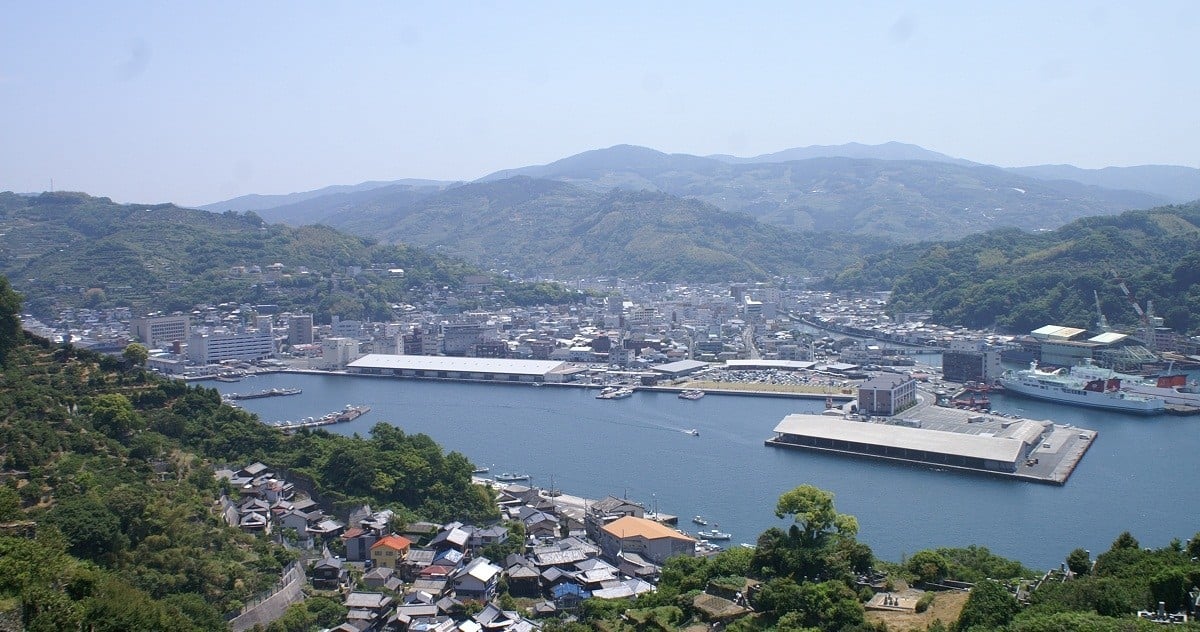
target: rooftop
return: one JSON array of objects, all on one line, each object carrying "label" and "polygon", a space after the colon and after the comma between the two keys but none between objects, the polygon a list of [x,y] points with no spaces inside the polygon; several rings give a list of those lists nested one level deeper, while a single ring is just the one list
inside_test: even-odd
[{"label": "rooftop", "polygon": [[1016,462],[1020,458],[1024,443],[1020,439],[933,430],[849,420],[838,417],[800,413],[786,416],[775,428],[774,432],[817,438],[874,445],[900,449],[916,450],[1010,463]]},{"label": "rooftop", "polygon": [[649,540],[668,538],[680,540],[694,541],[695,540],[667,526],[652,520],[630,516],[624,516],[602,527],[604,531],[618,538],[637,537],[642,537]]},{"label": "rooftop", "polygon": [[474,373],[496,373],[540,376],[552,372],[561,367],[563,363],[559,361],[487,358],[438,356],[379,354],[369,354],[346,365],[348,369],[378,369],[401,370],[440,371]]}]

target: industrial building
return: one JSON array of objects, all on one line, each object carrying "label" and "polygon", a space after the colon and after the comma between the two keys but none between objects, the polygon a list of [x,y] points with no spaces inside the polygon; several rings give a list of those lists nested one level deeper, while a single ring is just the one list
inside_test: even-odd
[{"label": "industrial building", "polygon": [[986,434],[971,434],[846,419],[839,415],[793,414],[784,418],[774,429],[775,435],[767,444],[833,451],[939,466],[946,466],[993,472],[1015,472],[1032,447],[1038,444],[1047,427],[1041,422],[1023,420],[1012,423],[1002,436]]},{"label": "industrial building", "polygon": [[346,365],[347,371],[354,374],[420,378],[451,379],[522,383],[563,382],[571,381],[586,369],[571,366],[561,361],[412,355],[369,354]]}]

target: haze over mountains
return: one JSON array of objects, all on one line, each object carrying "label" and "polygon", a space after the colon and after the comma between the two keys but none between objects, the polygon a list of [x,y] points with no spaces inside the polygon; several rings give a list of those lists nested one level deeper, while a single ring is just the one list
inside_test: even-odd
[{"label": "haze over mountains", "polygon": [[[951,157],[913,145],[894,143],[873,146],[856,144],[800,148],[747,158],[666,153],[627,144],[580,153],[554,162],[499,171],[469,183],[412,180],[361,183],[281,196],[246,196],[202,207],[212,211],[252,210],[268,221],[296,225],[319,223],[367,237],[431,247],[485,266],[507,268],[523,274],[592,272],[664,275],[670,259],[705,278],[704,261],[712,274],[749,275],[828,270],[860,250],[849,236],[876,247],[891,243],[952,239],[1000,227],[1049,231],[1082,217],[1114,214],[1200,196],[1200,170],[1178,167],[1147,167],[1101,170],[1037,167],[1008,170]],[[815,243],[836,243],[837,248],[813,248]]]}]

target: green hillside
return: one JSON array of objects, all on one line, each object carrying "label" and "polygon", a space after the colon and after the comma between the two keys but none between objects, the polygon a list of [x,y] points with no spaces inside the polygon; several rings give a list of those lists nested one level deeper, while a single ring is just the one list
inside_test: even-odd
[{"label": "green hillside", "polygon": [[387,240],[402,240],[477,263],[527,274],[570,275],[617,275],[659,280],[737,280],[835,269],[852,261],[856,252],[883,243],[880,239],[856,239],[841,235],[801,234],[760,222],[744,214],[722,211],[711,205],[658,192],[615,190],[599,192],[557,181],[517,177],[453,188],[412,205],[363,209],[356,215],[346,213],[333,220],[338,228]]},{"label": "green hillside", "polygon": [[14,324],[19,302],[0,276],[0,506],[0,627],[11,614],[29,631],[88,630],[99,631],[226,630],[225,617],[276,582],[283,566],[296,559],[296,552],[225,525],[214,508],[222,489],[213,475],[213,464],[246,464],[258,460],[310,481],[330,510],[344,516],[348,507],[366,502],[377,508],[392,508],[405,519],[490,521],[499,517],[489,493],[471,484],[472,464],[459,453],[446,453],[429,438],[380,424],[367,439],[304,431],[289,437],[242,411],[223,405],[217,392],[155,377],[131,362],[26,338]]},{"label": "green hillside", "polygon": [[654,190],[707,202],[724,210],[749,214],[764,222],[799,230],[840,231],[911,241],[950,239],[1005,226],[1049,230],[1081,217],[1110,214],[1164,203],[1166,198],[1143,192],[1112,190],[1070,181],[1047,181],[988,166],[924,160],[890,160],[842,157],[816,157],[800,160],[731,164],[719,159],[663,153],[646,148],[624,145],[581,153],[546,165],[501,171],[480,180],[489,181],[521,175],[563,181],[600,191],[616,187],[632,190]]},{"label": "green hillside", "polygon": [[1096,322],[1095,294],[1099,295],[1103,311],[1110,322],[1136,324],[1138,318],[1120,289],[1113,272],[1122,277],[1140,302],[1153,301],[1155,312],[1165,318],[1165,325],[1183,333],[1200,330],[1200,202],[1111,216],[1081,219],[1052,232],[1029,233],[1013,229],[998,230],[948,243],[912,245],[871,256],[829,281],[830,288],[893,289],[890,308],[899,312],[931,309],[937,322],[974,327],[995,326],[1018,333],[1049,323],[1088,328]]},{"label": "green hillside", "polygon": [[[28,310],[42,316],[62,307],[121,305],[167,311],[186,310],[199,303],[219,301],[266,303],[313,312],[323,319],[334,313],[346,318],[389,319],[391,304],[404,301],[428,285],[460,287],[463,276],[477,270],[460,261],[401,244],[383,244],[371,239],[347,235],[325,226],[290,227],[268,224],[254,213],[213,213],[167,205],[123,205],[77,193],[47,193],[33,198],[0,192],[0,271],[13,279],[13,285],[26,296]],[[269,271],[274,263],[282,263],[282,270]],[[386,271],[390,269],[403,269],[403,276]],[[350,268],[361,268],[361,273],[351,275]]]}]

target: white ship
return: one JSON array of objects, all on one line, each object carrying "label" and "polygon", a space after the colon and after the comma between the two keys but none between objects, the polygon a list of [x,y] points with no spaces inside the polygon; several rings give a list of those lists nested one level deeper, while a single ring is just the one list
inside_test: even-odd
[{"label": "white ship", "polygon": [[1089,363],[1083,365],[1072,367],[1070,371],[1071,375],[1087,379],[1120,380],[1120,391],[1144,397],[1161,398],[1166,404],[1185,406],[1200,407],[1200,387],[1195,380],[1189,380],[1185,374],[1162,375],[1154,379],[1136,375],[1124,374]]},{"label": "white ship", "polygon": [[1027,370],[1009,370],[1002,375],[999,382],[1008,391],[1029,397],[1067,404],[1139,414],[1157,414],[1165,412],[1165,401],[1158,397],[1148,397],[1123,391],[1120,387],[1120,379],[1090,378],[1073,375],[1063,368],[1050,371],[1039,369],[1034,361]]}]

